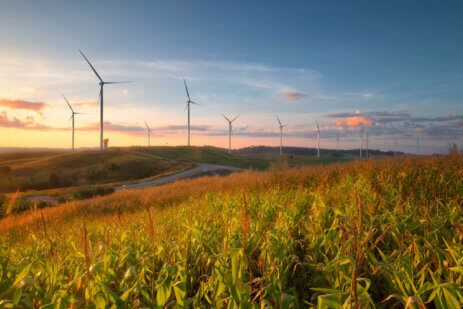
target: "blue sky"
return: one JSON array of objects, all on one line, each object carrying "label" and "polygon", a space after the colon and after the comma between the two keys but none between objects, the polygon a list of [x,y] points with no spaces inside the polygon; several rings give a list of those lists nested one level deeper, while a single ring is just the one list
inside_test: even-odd
[{"label": "blue sky", "polygon": [[401,140],[401,150],[412,152],[415,138],[419,136],[425,152],[445,152],[448,141],[461,143],[463,95],[463,9],[463,3],[458,1],[298,1],[286,2],[266,1],[112,1],[2,1],[0,18],[0,99],[47,103],[41,114],[0,104],[4,127],[12,128],[16,118],[19,128],[30,133],[41,128],[61,136],[67,124],[60,115],[67,112],[60,97],[62,91],[91,115],[81,120],[81,127],[89,136],[82,139],[81,147],[98,143],[90,138],[91,129],[97,119],[97,108],[90,103],[98,94],[96,80],[76,50],[82,49],[105,79],[134,80],[134,84],[108,89],[108,127],[114,130],[114,143],[122,144],[130,143],[120,135],[126,133],[134,143],[144,143],[142,125],[144,118],[155,128],[154,139],[162,143],[179,144],[184,131],[185,117],[183,113],[185,95],[180,81],[184,77],[188,80],[193,97],[202,105],[193,111],[193,123],[197,126],[196,143],[226,146],[226,125],[219,113],[242,114],[236,124],[236,146],[256,144],[277,145],[275,112],[289,124],[285,141],[289,145],[313,147],[315,134],[314,125],[316,118],[323,125],[322,146],[333,147],[336,126],[342,126],[344,148],[357,146],[359,123],[370,130],[372,148],[391,148],[395,138]]}]

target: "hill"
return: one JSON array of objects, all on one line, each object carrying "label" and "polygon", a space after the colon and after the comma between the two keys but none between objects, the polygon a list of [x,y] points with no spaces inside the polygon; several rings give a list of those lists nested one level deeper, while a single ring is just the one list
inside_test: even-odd
[{"label": "hill", "polygon": [[399,158],[287,169],[276,166],[265,172],[249,171],[224,177],[205,177],[142,190],[120,191],[108,196],[70,203],[7,217],[0,221],[0,241],[0,262],[2,269],[0,280],[0,304],[5,306],[34,307],[44,306],[193,307],[264,307],[293,308],[302,307],[335,308],[357,306],[363,308],[376,306],[458,308],[463,305],[463,246],[461,240],[463,236],[463,156],[420,158]]},{"label": "hill", "polygon": [[144,153],[139,153],[123,148],[113,148],[103,153],[96,151],[79,151],[73,152],[51,151],[9,153],[0,153],[0,192],[6,192],[32,190],[39,190],[77,186],[83,186],[127,181],[149,177],[190,167],[191,164],[154,157]]}]

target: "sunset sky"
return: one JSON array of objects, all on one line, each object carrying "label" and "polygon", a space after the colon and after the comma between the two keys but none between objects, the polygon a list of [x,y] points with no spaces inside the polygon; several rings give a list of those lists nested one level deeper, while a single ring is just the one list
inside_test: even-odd
[{"label": "sunset sky", "polygon": [[152,145],[180,145],[186,143],[185,93],[182,78],[187,79],[192,99],[201,106],[192,106],[192,144],[227,147],[228,126],[220,113],[232,116],[241,114],[234,124],[233,147],[256,145],[279,145],[276,115],[286,124],[284,142],[288,146],[314,147],[316,143],[316,119],[321,124],[322,148],[335,147],[336,127],[341,129],[341,148],[357,148],[360,125],[369,131],[371,149],[393,150],[395,138],[401,151],[415,152],[418,137],[423,153],[445,152],[450,141],[463,146],[463,1],[409,1],[207,1],[23,1],[3,0],[0,9],[0,147],[71,147],[70,112],[60,93],[64,93],[76,110],[85,114],[76,116],[76,147],[95,147],[99,145],[97,96],[99,88],[97,79],[79,53],[81,48],[105,81],[131,80],[132,84],[108,85],[105,89],[105,134],[111,145],[147,145],[144,120],[152,127]]}]

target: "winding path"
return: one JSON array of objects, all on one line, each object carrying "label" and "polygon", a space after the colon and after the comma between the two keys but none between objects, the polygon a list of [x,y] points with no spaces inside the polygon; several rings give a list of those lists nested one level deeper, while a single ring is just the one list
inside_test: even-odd
[{"label": "winding path", "polygon": [[165,184],[174,182],[178,180],[198,177],[208,175],[220,175],[243,171],[243,169],[229,166],[218,165],[208,164],[197,164],[196,166],[190,169],[185,170],[178,173],[163,177],[153,180],[146,181],[142,181],[135,183],[114,187],[114,190],[140,189],[153,186],[157,186]]}]

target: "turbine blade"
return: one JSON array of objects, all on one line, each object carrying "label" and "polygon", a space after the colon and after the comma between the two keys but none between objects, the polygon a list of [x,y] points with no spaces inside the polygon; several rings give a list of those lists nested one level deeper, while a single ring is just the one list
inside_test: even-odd
[{"label": "turbine blade", "polygon": [[228,122],[232,122],[229,120],[230,119],[225,116],[225,115],[221,114]]},{"label": "turbine blade", "polygon": [[317,131],[320,132],[318,121],[316,119]]},{"label": "turbine blade", "polygon": [[63,93],[62,95],[63,97],[69,107],[74,114],[74,111],[72,107],[64,95]]},{"label": "turbine blade", "polygon": [[102,78],[100,76],[97,72],[96,70],[87,58],[80,49],[79,51],[83,57],[87,62],[98,78],[101,82],[103,82]]},{"label": "turbine blade", "polygon": [[189,101],[190,103],[198,106],[202,106],[201,105],[195,102],[191,101]]},{"label": "turbine blade", "polygon": [[150,131],[150,129],[147,123],[146,122],[145,120],[145,124],[148,131]]},{"label": "turbine blade", "polygon": [[187,93],[188,101],[191,101],[189,93],[185,79],[183,79],[185,87],[186,93]]},{"label": "turbine blade", "polygon": [[124,81],[120,82],[102,82],[105,84],[119,84],[132,83],[132,81]]},{"label": "turbine blade", "polygon": [[231,122],[232,122],[237,119],[240,115],[239,113],[236,117],[231,120]]},{"label": "turbine blade", "polygon": [[280,126],[281,126],[281,122],[277,114],[276,117]]}]

